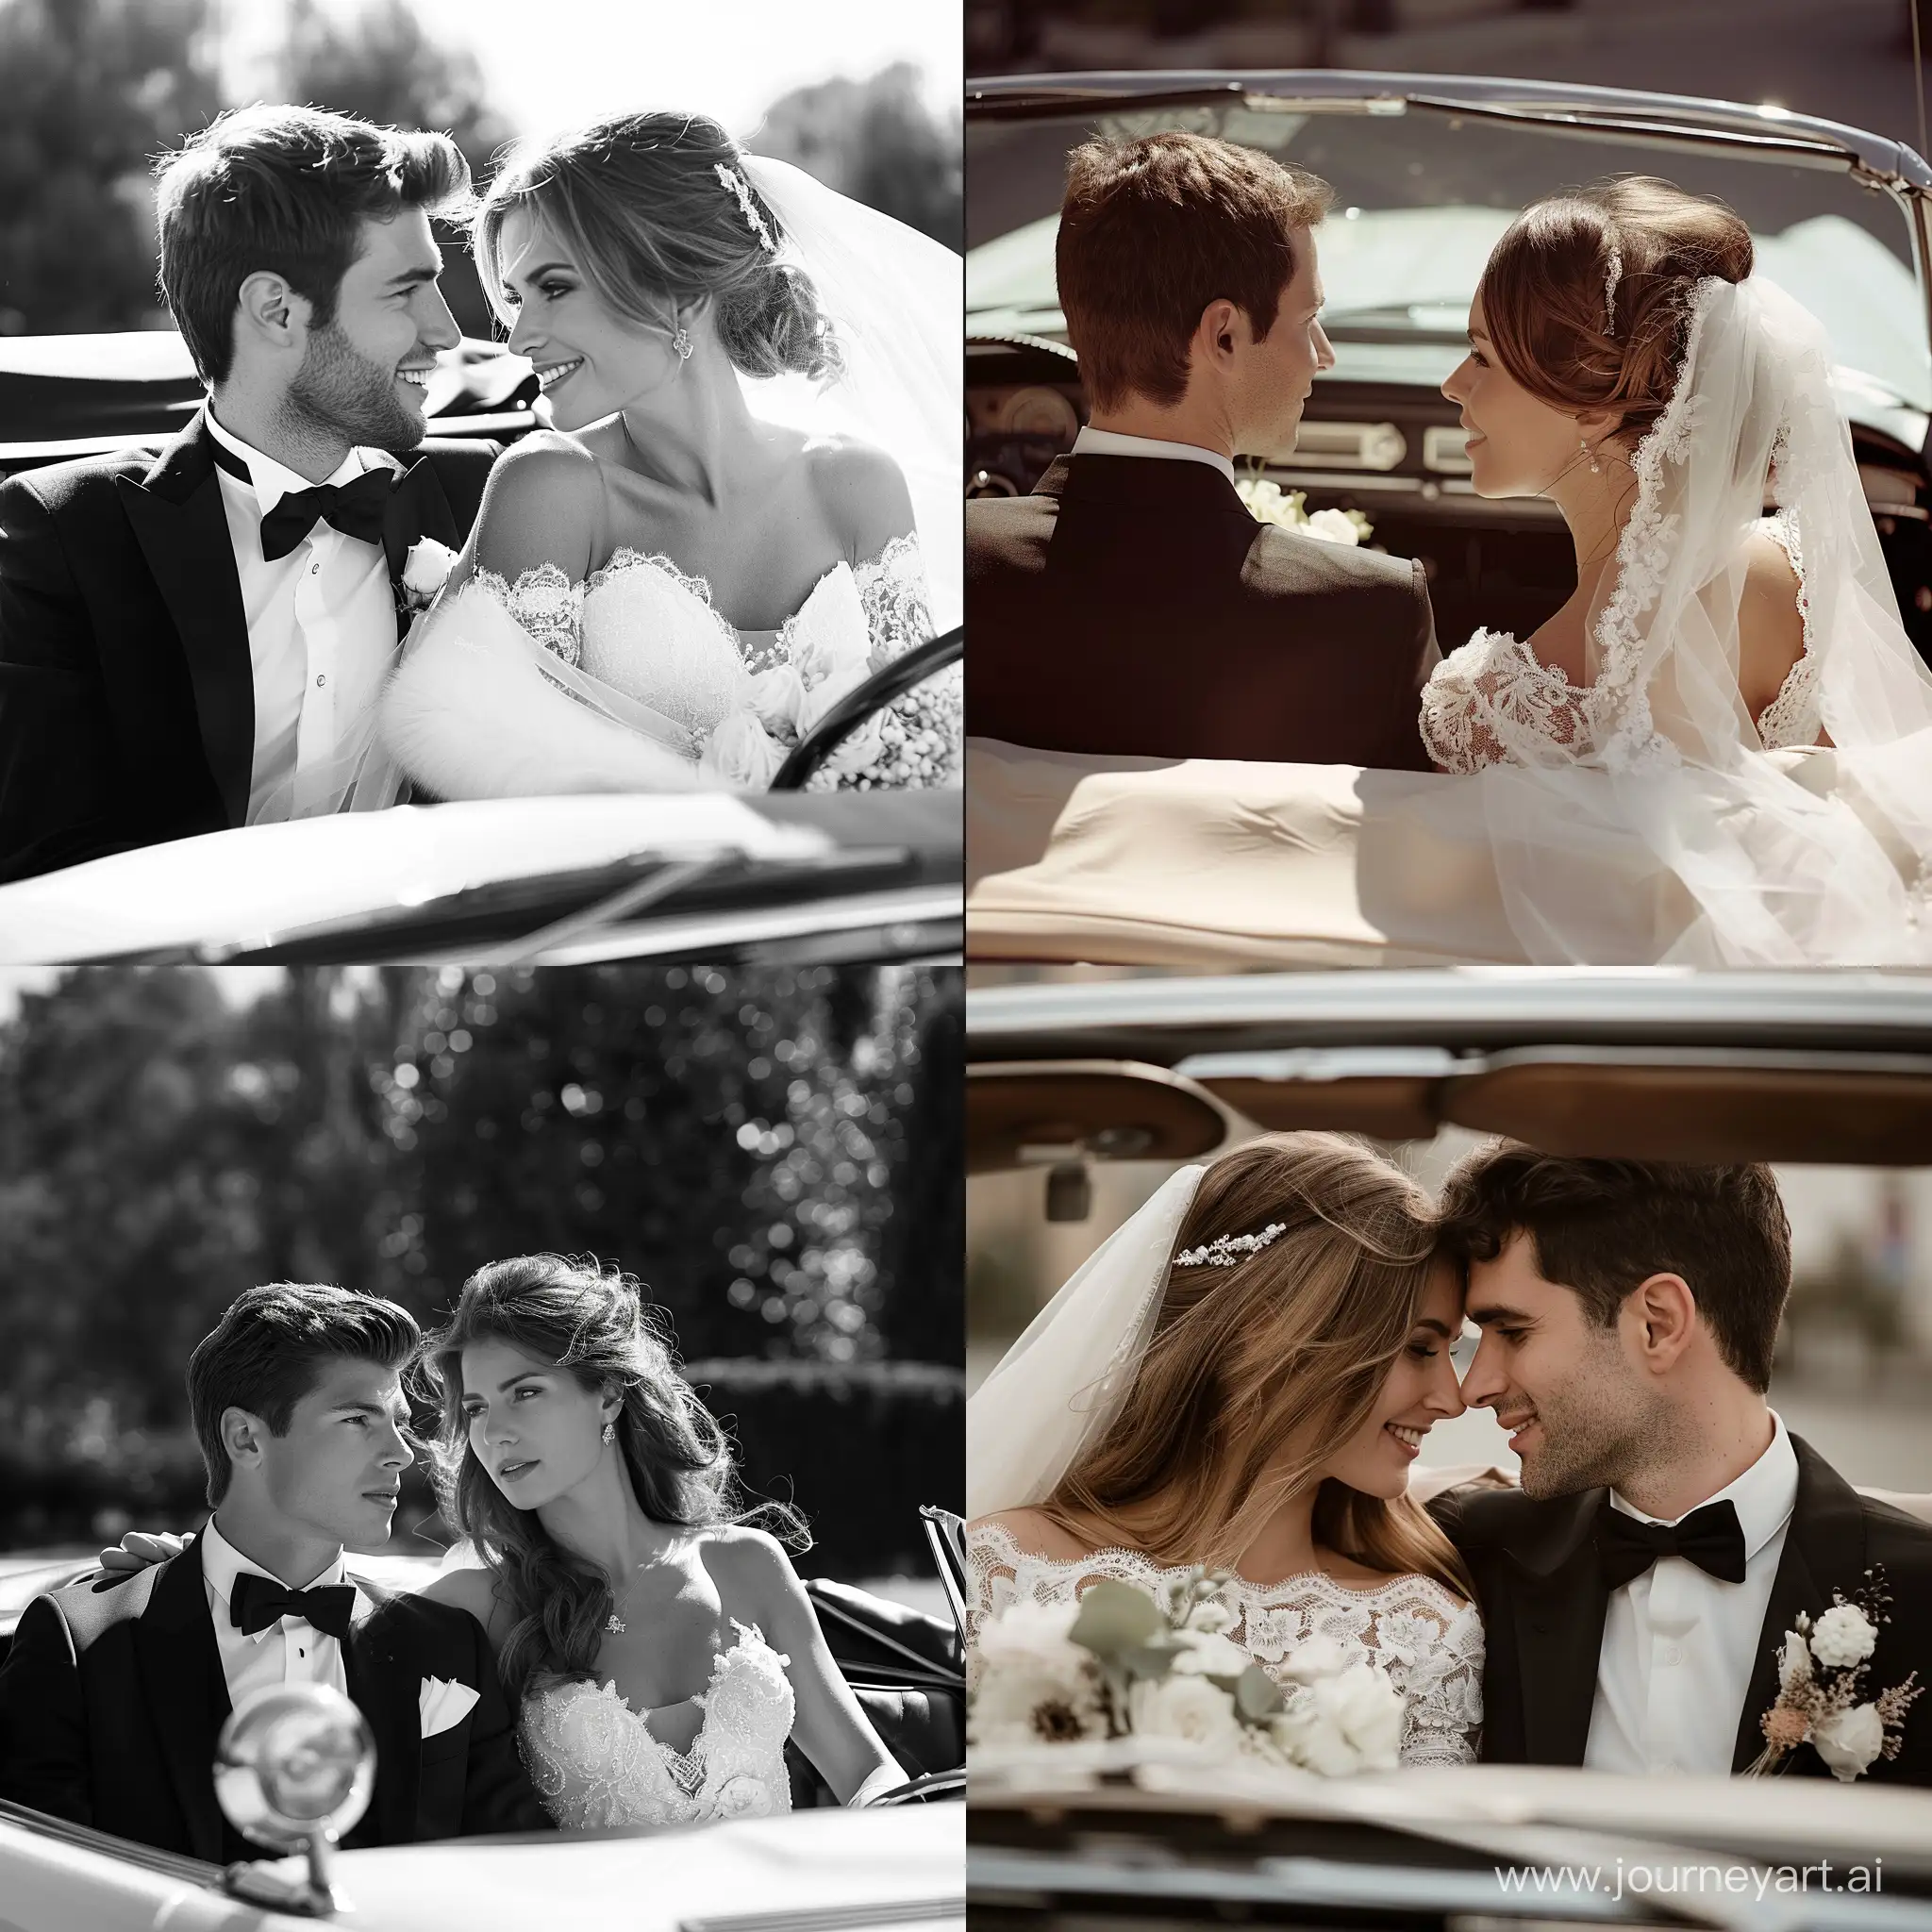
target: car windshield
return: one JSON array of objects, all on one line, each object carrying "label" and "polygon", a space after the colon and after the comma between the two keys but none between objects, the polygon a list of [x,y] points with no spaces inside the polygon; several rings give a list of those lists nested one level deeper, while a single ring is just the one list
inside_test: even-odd
[{"label": "car windshield", "polygon": [[1174,127],[1215,136],[1264,150],[1285,163],[1319,175],[1336,190],[1335,209],[1319,233],[1325,325],[1337,351],[1337,380],[1440,384],[1463,354],[1468,308],[1490,250],[1518,212],[1536,198],[1617,174],[1652,173],[1729,204],[1752,227],[1760,271],[1814,311],[1830,334],[1848,400],[1932,409],[1932,358],[1906,211],[1890,194],[1865,190],[1844,171],[1735,153],[1693,152],[1640,136],[1508,125],[1389,100],[1274,107],[1252,93],[1244,105],[1147,105],[1033,119],[968,121],[968,310],[973,332],[1064,336],[1053,266],[1067,152],[1091,136],[1127,139]]}]

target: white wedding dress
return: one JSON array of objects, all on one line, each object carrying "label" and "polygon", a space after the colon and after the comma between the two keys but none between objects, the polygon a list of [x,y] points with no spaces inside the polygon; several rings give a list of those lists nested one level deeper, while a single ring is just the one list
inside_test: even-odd
[{"label": "white wedding dress", "polygon": [[735,1623],[737,1641],[714,1658],[709,1689],[699,1696],[703,1721],[689,1752],[681,1753],[659,1741],[609,1681],[600,1686],[581,1679],[557,1680],[526,1693],[522,1708],[518,1739],[534,1788],[552,1817],[564,1829],[687,1826],[790,1811],[791,1795],[783,1749],[793,1724],[793,1694],[784,1668],[789,1659],[772,1650],[757,1628]]},{"label": "white wedding dress", "polygon": [[[1366,1661],[1383,1670],[1405,1702],[1399,1754],[1404,1766],[1474,1763],[1482,1723],[1483,1624],[1479,1612],[1430,1577],[1406,1574],[1369,1588],[1347,1587],[1318,1572],[1263,1586],[1236,1577],[1222,1587],[1222,1600],[1238,1619],[1225,1635],[1277,1679],[1292,1650],[1314,1636],[1325,1637],[1340,1646],[1349,1665]],[[1072,1603],[1090,1584],[1108,1578],[1151,1591],[1161,1582],[1187,1574],[1185,1569],[1163,1569],[1137,1551],[1104,1549],[1076,1559],[1055,1559],[1023,1550],[1004,1525],[990,1522],[971,1525],[966,1536],[974,1595],[968,1610],[970,1644],[983,1620],[1021,1601],[1051,1605]],[[969,1679],[975,1653],[969,1648]]]},{"label": "white wedding dress", "polygon": [[[547,564],[514,580],[481,569],[419,619],[384,700],[380,729],[389,753],[410,777],[441,798],[502,797],[588,791],[768,787],[791,744],[856,685],[934,633],[920,543],[908,534],[856,567],[841,561],[821,576],[798,609],[775,631],[736,630],[715,607],[708,585],[661,555],[625,548],[580,583]],[[958,782],[962,731],[960,665],[907,693],[841,747],[817,782],[866,789]]]}]

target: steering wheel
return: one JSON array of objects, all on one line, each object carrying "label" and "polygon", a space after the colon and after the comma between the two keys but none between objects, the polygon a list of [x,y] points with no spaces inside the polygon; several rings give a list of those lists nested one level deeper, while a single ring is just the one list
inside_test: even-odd
[{"label": "steering wheel", "polygon": [[874,674],[833,707],[787,756],[770,788],[774,791],[799,791],[849,737],[904,694],[962,657],[964,629],[961,625],[908,650]]},{"label": "steering wheel", "polygon": [[966,1770],[962,1767],[924,1775],[881,1792],[861,1808],[881,1808],[923,1802],[958,1793],[963,1797],[967,1779]]}]

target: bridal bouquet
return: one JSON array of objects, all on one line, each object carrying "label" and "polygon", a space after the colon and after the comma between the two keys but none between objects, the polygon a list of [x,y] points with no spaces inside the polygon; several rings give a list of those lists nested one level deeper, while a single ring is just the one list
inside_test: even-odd
[{"label": "bridal bouquet", "polygon": [[1236,489],[1253,517],[1319,539],[1350,545],[1365,544],[1373,534],[1373,525],[1366,514],[1355,509],[1324,508],[1309,515],[1305,508],[1305,491],[1283,491],[1278,485],[1261,476],[1244,476],[1237,480]]},{"label": "bridal bouquet", "polygon": [[1217,1760],[1236,1758],[1330,1775],[1395,1768],[1404,1709],[1402,1698],[1384,1674],[1364,1661],[1349,1665],[1340,1646],[1324,1637],[1308,1638],[1288,1657],[1280,1684],[1224,1635],[1235,1620],[1220,1596],[1225,1575],[1194,1570],[1155,1592],[1109,1578],[1091,1585],[1075,1604],[1016,1603],[982,1623],[969,1707],[968,1742],[988,1750],[1041,1749],[1123,1739],[1164,1740]]}]

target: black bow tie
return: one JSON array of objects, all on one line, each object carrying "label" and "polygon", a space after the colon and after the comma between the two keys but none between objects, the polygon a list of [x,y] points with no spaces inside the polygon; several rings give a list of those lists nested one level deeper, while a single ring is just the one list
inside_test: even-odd
[{"label": "black bow tie", "polygon": [[[383,542],[386,508],[398,479],[395,471],[380,466],[342,485],[322,484],[283,495],[261,519],[260,538],[264,560],[273,561],[290,555],[321,520],[346,535],[372,542]],[[208,440],[215,465],[244,481],[251,480],[248,465],[211,434]]]},{"label": "black bow tie", "polygon": [[351,1625],[356,1590],[348,1584],[292,1591],[272,1578],[256,1573],[239,1573],[230,1596],[232,1624],[251,1636],[287,1616],[308,1622],[311,1626],[340,1640],[346,1638]]},{"label": "black bow tie", "polygon": [[1701,1507],[1674,1525],[1644,1522],[1613,1508],[1607,1498],[1597,1523],[1595,1539],[1605,1579],[1610,1589],[1619,1588],[1647,1571],[1659,1557],[1681,1556],[1722,1581],[1742,1582],[1747,1569],[1744,1538],[1733,1503],[1726,1500]]}]

